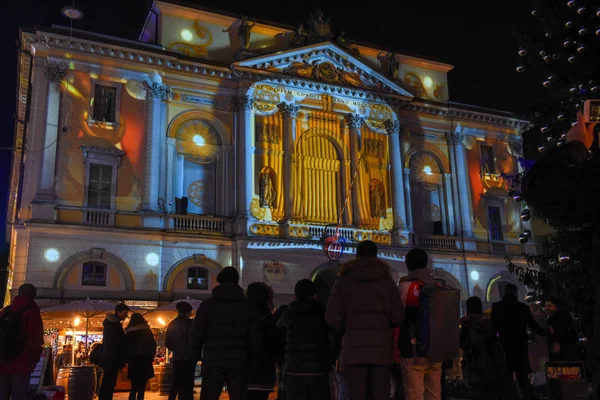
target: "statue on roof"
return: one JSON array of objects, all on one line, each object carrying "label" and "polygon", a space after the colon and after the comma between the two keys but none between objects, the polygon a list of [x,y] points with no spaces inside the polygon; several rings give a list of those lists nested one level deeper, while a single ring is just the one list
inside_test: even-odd
[{"label": "statue on roof", "polygon": [[238,35],[240,42],[240,51],[246,51],[250,48],[250,43],[251,29],[255,26],[255,22],[250,20],[247,16],[241,16],[240,23],[238,29]]},{"label": "statue on roof", "polygon": [[295,28],[293,36],[291,39],[291,45],[295,47],[304,45],[307,39],[308,35],[303,23],[301,23]]},{"label": "statue on roof", "polygon": [[[385,71],[388,78],[392,79],[396,79],[399,67],[399,63],[396,58],[396,54],[392,49],[386,53],[381,53],[378,57],[380,61],[380,66],[382,71]],[[382,63],[382,58],[385,63]]]},{"label": "statue on roof", "polygon": [[355,57],[360,60],[360,58],[361,58],[359,49],[357,47],[353,46],[346,40],[344,30],[337,35],[337,36],[335,40],[336,44],[343,49],[347,51]]},{"label": "statue on roof", "polygon": [[333,35],[331,29],[330,23],[330,19],[325,17],[321,10],[317,10],[316,14],[311,14],[309,22],[309,29],[308,33],[311,37],[323,39],[327,40],[331,39]]}]

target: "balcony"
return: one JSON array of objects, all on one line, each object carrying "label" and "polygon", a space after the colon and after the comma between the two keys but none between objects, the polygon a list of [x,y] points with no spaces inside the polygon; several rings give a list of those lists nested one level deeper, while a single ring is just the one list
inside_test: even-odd
[{"label": "balcony", "polygon": [[453,251],[460,250],[458,238],[454,237],[446,236],[439,236],[420,234],[413,234],[412,237],[414,246],[424,249],[445,250]]},{"label": "balcony", "polygon": [[186,233],[209,233],[226,234],[231,233],[232,229],[231,224],[231,219],[207,216],[191,215],[183,215],[171,214],[166,216],[166,230],[170,231]]},{"label": "balcony", "polygon": [[85,225],[113,227],[115,226],[115,218],[116,210],[98,209],[83,209],[83,219],[82,223]]}]

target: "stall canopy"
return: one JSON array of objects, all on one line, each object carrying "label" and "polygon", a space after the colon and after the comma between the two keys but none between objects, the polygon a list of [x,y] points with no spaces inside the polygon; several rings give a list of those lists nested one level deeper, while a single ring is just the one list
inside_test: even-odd
[{"label": "stall canopy", "polygon": [[178,313],[176,308],[178,303],[183,302],[187,302],[192,308],[192,312],[195,313],[202,301],[201,300],[193,299],[188,297],[184,299],[180,299],[170,303],[160,306],[149,312],[145,315],[148,320],[155,319],[159,325],[166,326],[168,322],[176,317]]}]

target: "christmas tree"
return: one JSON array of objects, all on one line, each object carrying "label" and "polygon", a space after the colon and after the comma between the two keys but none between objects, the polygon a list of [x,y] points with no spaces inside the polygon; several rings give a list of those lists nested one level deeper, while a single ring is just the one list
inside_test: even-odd
[{"label": "christmas tree", "polygon": [[[532,131],[539,134],[529,136],[538,138],[538,150],[543,153],[555,146],[564,146],[567,133],[576,123],[577,112],[582,109],[585,101],[591,99],[600,99],[600,54],[598,50],[600,42],[600,7],[596,1],[574,0],[548,0],[535,3],[531,11],[531,24],[515,33],[518,43],[515,56],[518,60],[515,72],[528,74],[547,90],[547,100],[542,104],[533,105],[531,120],[533,125]],[[539,298],[555,296],[563,300],[568,308],[573,312],[579,327],[588,338],[593,331],[595,292],[592,277],[592,235],[590,227],[581,224],[577,225],[551,215],[541,215],[537,212],[537,216],[554,230],[538,248],[539,256],[525,255],[526,267],[520,267],[507,258],[508,269],[518,276],[523,283],[534,290]],[[514,199],[520,201],[519,183],[527,171],[526,165],[519,176],[506,177]],[[529,221],[533,212],[525,205],[521,217],[523,221]],[[525,230],[519,239],[523,243],[527,242],[532,233]]]}]

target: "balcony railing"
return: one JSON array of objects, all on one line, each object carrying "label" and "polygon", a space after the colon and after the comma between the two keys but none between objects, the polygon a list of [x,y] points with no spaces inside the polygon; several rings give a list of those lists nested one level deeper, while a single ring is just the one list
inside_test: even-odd
[{"label": "balcony railing", "polygon": [[458,239],[454,237],[413,234],[413,242],[415,246],[420,248],[427,249],[454,250],[459,250],[459,246]]},{"label": "balcony railing", "polygon": [[113,227],[115,224],[115,218],[116,210],[96,209],[84,209],[83,216],[83,224],[86,225],[100,226]]},{"label": "balcony railing", "polygon": [[231,220],[232,219],[206,216],[190,215],[167,215],[166,220],[166,229],[171,231],[180,232],[212,233],[226,234],[231,232]]},{"label": "balcony railing", "polygon": [[[314,225],[309,225],[307,226],[310,237],[314,239],[320,239],[324,236],[328,237],[334,235],[336,232],[336,227],[329,227]],[[356,228],[339,227],[339,233],[342,237],[348,241],[354,241],[355,239]]]},{"label": "balcony railing", "polygon": [[506,254],[507,252],[507,244],[502,242],[489,242],[489,247],[490,253],[495,254]]}]

